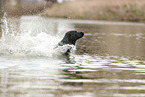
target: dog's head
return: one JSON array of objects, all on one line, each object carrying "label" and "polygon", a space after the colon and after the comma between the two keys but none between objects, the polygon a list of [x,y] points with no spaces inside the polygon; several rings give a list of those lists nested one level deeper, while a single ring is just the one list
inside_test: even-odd
[{"label": "dog's head", "polygon": [[84,36],[84,32],[70,31],[68,32],[67,32],[61,42],[65,43],[66,44],[71,44],[75,45],[76,41]]}]

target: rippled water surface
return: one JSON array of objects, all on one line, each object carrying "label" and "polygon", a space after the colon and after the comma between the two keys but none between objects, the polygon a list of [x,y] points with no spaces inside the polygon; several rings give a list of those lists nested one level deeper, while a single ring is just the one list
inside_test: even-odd
[{"label": "rippled water surface", "polygon": [[[9,22],[14,25],[10,27],[6,25],[4,26],[5,30],[3,30],[0,41],[1,48],[0,49],[0,97],[145,97],[145,45],[144,47],[145,39],[145,25],[140,23],[129,23],[115,22],[93,21],[68,20],[58,19],[51,19],[36,17],[30,17],[24,16],[19,19],[11,19],[4,24],[6,24]],[[68,58],[58,55],[52,48],[60,41],[63,36],[65,32],[72,29],[76,29],[79,31],[85,31],[85,36],[79,40],[76,46],[76,53]]]}]

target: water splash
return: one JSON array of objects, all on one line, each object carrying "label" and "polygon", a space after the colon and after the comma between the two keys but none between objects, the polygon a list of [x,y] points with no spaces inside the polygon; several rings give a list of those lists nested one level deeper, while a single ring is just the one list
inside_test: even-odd
[{"label": "water splash", "polygon": [[12,28],[13,28],[11,24],[10,26],[8,23],[10,21],[6,18],[7,16],[7,14],[5,12],[4,15],[1,20],[2,22],[2,26],[1,24],[2,31],[1,42],[3,42],[4,43],[7,39],[8,38],[11,36],[14,36],[15,32]]},{"label": "water splash", "polygon": [[56,50],[55,52],[54,48],[60,40],[61,39],[64,32],[68,31],[68,29],[72,29],[72,26],[68,26],[68,25],[69,24],[56,21],[47,20],[47,21],[41,17],[34,17],[29,16],[25,17],[21,17],[19,23],[17,31],[16,29],[15,31],[13,26],[17,26],[12,24],[14,23],[12,22],[6,18],[6,13],[2,19],[3,23],[2,28],[2,36],[0,40],[0,44],[1,46],[0,50],[0,54],[4,54],[16,56],[44,56],[51,57],[56,55]]}]

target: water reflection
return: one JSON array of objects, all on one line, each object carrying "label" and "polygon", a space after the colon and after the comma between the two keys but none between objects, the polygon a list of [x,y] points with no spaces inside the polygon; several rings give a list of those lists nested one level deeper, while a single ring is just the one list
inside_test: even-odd
[{"label": "water reflection", "polygon": [[[140,96],[145,96],[144,92],[145,88],[145,82],[144,78],[145,72],[145,61],[133,60],[131,60],[127,58],[115,56],[99,56],[79,55],[75,55],[76,64],[69,64],[62,60],[45,58],[39,57],[41,58],[24,58],[20,59],[12,57],[2,57],[3,63],[1,60],[0,81],[1,79],[0,88],[1,86],[0,92],[0,96],[5,97],[24,97],[29,96],[34,97],[32,96],[39,97],[66,97],[70,96],[71,97],[75,97],[82,96],[87,97],[106,96],[122,96],[120,95],[126,96],[130,96],[134,94]],[[10,59],[7,61],[5,60]]]},{"label": "water reflection", "polygon": [[[34,23],[38,28],[40,23],[40,27],[44,32],[50,29],[50,31],[54,32],[54,37],[57,33],[58,29],[61,35],[65,27],[65,31],[70,29],[74,27],[78,30],[85,31],[85,37],[79,40],[77,44],[77,53],[70,57],[51,57],[43,55],[43,52],[42,55],[31,53],[35,55],[12,54],[8,54],[4,52],[0,56],[0,97],[100,97],[104,96],[109,97],[144,97],[145,95],[144,90],[145,92],[145,68],[144,51],[145,49],[143,44],[145,36],[144,31],[144,25],[134,24],[123,25],[119,23],[116,25],[98,23],[88,24],[91,22],[84,23],[86,22],[81,23],[81,21],[65,20],[64,19],[65,23],[60,22],[64,20],[54,19],[49,19],[41,18],[34,22],[28,21],[32,19],[31,17],[24,18],[24,16],[19,24],[20,30],[31,30],[31,32],[37,32],[32,35],[33,43],[37,42],[34,34],[40,35],[39,30],[35,28]],[[38,37],[37,41],[42,42],[49,43],[44,38],[48,38],[46,33],[44,36]],[[53,25],[54,21],[54,27],[47,27],[47,23]],[[24,27],[30,23],[32,24],[32,29],[30,26]],[[42,26],[40,19],[45,24]],[[47,29],[42,29],[44,25]],[[36,53],[41,53],[38,49]],[[49,47],[51,46],[45,46],[42,48]],[[26,38],[27,42],[32,42],[28,40]],[[36,45],[40,47],[44,45]],[[69,26],[65,25],[69,24]]]}]

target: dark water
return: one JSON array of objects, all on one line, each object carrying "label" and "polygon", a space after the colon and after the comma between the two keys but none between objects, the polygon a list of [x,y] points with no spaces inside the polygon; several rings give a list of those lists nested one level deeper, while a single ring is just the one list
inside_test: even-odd
[{"label": "dark water", "polygon": [[85,38],[79,42],[82,45],[79,45],[79,48],[83,48],[86,50],[82,53],[86,52],[87,53],[103,55],[107,54],[115,56],[122,56],[135,57],[139,57],[144,60],[145,56],[144,54],[145,50],[144,44],[145,40],[145,33],[144,35],[145,28],[144,26],[128,25],[129,26],[123,25],[89,25],[83,24],[85,25],[76,25],[76,29],[77,28],[80,30],[84,30],[86,33]]},{"label": "dark water", "polygon": [[[75,55],[74,53],[74,63],[68,63],[66,58],[51,57],[45,56],[38,56],[37,54],[33,56],[28,55],[14,54],[1,53],[0,58],[0,97],[145,97],[145,54],[144,56],[145,48],[144,44],[145,42],[145,25],[138,23],[127,23],[92,21],[80,21],[53,19],[44,19],[36,23],[44,25],[48,23],[52,24],[51,28],[45,29],[42,28],[47,26],[42,26],[41,30],[47,31],[48,29],[55,33],[51,34],[57,34],[57,32],[66,31],[70,29],[76,29],[79,31],[85,31],[85,37],[79,40],[76,46],[77,50]],[[24,22],[29,23],[29,16],[24,20],[22,19],[20,23]],[[29,30],[33,27],[40,27],[40,25],[32,26],[32,23],[28,29]],[[29,37],[31,38],[38,41],[35,37]],[[42,36],[38,38],[39,39],[46,38]],[[27,41],[35,43],[37,41]],[[40,53],[38,49],[36,53]],[[53,21],[56,23],[49,23]],[[30,48],[32,46],[26,45]],[[33,20],[34,23],[37,20]],[[45,46],[41,48],[42,50]],[[68,29],[61,29],[66,28]]]}]

